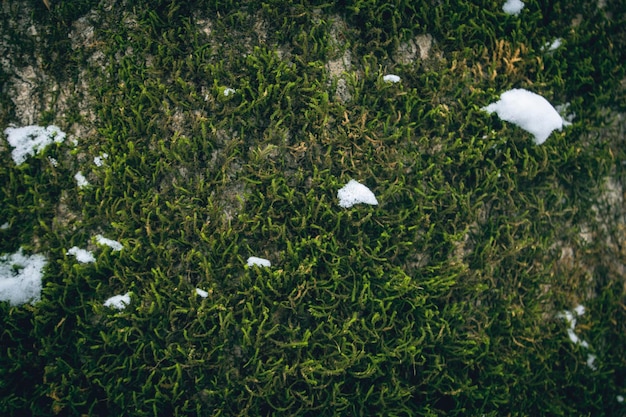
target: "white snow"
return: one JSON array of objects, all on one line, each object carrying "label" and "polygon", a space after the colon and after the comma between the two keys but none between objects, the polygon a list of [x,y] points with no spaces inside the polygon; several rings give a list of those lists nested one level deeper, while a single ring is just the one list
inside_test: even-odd
[{"label": "white snow", "polygon": [[557,314],[557,317],[565,319],[568,324],[572,328],[574,328],[576,324],[576,320],[572,312],[566,310],[562,312]]},{"label": "white snow", "polygon": [[575,344],[579,344],[580,342],[580,340],[578,336],[574,331],[573,328],[568,328],[567,331],[568,336],[571,342]]},{"label": "white snow", "polygon": [[557,317],[565,319],[569,327],[567,330],[570,340],[574,343],[583,345],[583,347],[588,347],[587,342],[581,340],[574,331],[577,323],[576,316],[582,316],[585,312],[585,308],[583,305],[579,305],[574,308],[574,312],[567,310],[557,314]]},{"label": "white snow", "polygon": [[[573,312],[566,310],[557,314],[558,319],[559,318],[565,319],[569,326],[567,330],[568,337],[572,343],[579,345],[583,348],[587,349],[591,348],[588,342],[582,339],[575,333],[576,321],[576,316],[582,316],[586,311],[584,306],[579,304],[574,308]],[[588,367],[593,370],[597,370],[597,366],[595,363],[597,356],[588,352],[586,362]]]},{"label": "white snow", "polygon": [[114,251],[119,251],[123,249],[123,245],[117,241],[106,238],[100,234],[97,234],[95,238],[97,243],[101,245],[104,245],[110,247]]},{"label": "white snow", "polygon": [[543,47],[542,50],[553,51],[559,48],[562,44],[562,39],[560,38],[558,38],[556,39],[550,43],[551,42],[546,43]]},{"label": "white snow", "polygon": [[199,288],[196,288],[195,290],[197,295],[201,296],[199,297],[205,298],[209,296],[208,292],[203,290]]},{"label": "white snow", "polygon": [[582,316],[585,312],[586,311],[584,306],[579,304],[579,305],[574,308],[575,313],[579,316]]},{"label": "white snow", "polygon": [[59,143],[65,139],[66,135],[59,127],[55,126],[42,127],[33,125],[15,128],[13,127],[6,128],[4,132],[7,136],[8,143],[14,148],[12,151],[12,158],[17,165],[22,164],[28,157],[40,152],[53,141]]},{"label": "white snow", "polygon": [[589,348],[589,343],[584,340],[580,339],[574,330],[574,327],[571,327],[567,329],[567,333],[569,338],[572,343],[577,344],[583,347],[584,348]]},{"label": "white snow", "polygon": [[125,294],[121,295],[116,295],[107,299],[104,303],[104,307],[110,307],[115,308],[119,310],[123,309],[130,304],[130,291]]},{"label": "white snow", "polygon": [[597,370],[597,365],[596,367],[595,362],[597,358],[597,356],[593,354],[588,354],[586,364],[587,362],[587,366],[593,370]]},{"label": "white snow", "polygon": [[546,99],[539,95],[524,89],[512,89],[503,93],[498,101],[490,104],[481,109],[491,114],[495,112],[501,119],[514,124],[529,132],[534,135],[536,144],[543,144],[553,130],[561,130],[564,124],[563,119],[556,110]]},{"label": "white snow", "polygon": [[524,7],[525,6],[523,2],[519,0],[507,0],[504,4],[502,8],[502,9],[506,14],[513,15],[518,15]]},{"label": "white snow", "polygon": [[43,269],[47,262],[43,255],[34,254],[29,256],[23,254],[23,249],[21,248],[14,254],[0,256],[0,301],[7,301],[13,306],[20,305],[28,302],[33,303],[39,301],[41,296]]},{"label": "white snow", "polygon": [[95,165],[99,167],[103,166],[104,162],[104,160],[108,158],[108,154],[106,153],[104,153],[99,156],[94,157],[93,161]]},{"label": "white snow", "polygon": [[269,260],[262,258],[252,256],[247,259],[247,265],[250,266],[256,265],[265,267],[269,267],[271,266],[271,262]]},{"label": "white snow", "polygon": [[96,260],[94,256],[91,252],[84,249],[81,249],[76,246],[70,248],[67,252],[68,255],[74,255],[79,263],[92,263],[96,261]]},{"label": "white snow", "polygon": [[354,180],[350,180],[344,187],[339,190],[337,195],[339,200],[339,205],[344,208],[348,208],[360,203],[372,205],[378,205],[378,202],[374,194],[364,185]]},{"label": "white snow", "polygon": [[75,179],[79,188],[83,188],[89,185],[89,183],[85,176],[79,170],[74,176]]},{"label": "white snow", "polygon": [[392,74],[388,74],[382,77],[385,82],[396,83],[397,83],[401,81],[401,79],[399,76]]}]

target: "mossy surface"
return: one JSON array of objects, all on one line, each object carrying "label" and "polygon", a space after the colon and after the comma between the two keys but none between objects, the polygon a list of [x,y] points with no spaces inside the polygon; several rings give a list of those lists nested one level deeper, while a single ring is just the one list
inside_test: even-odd
[{"label": "mossy surface", "polygon": [[[406,1],[133,1],[60,1],[47,8],[37,1],[1,5],[2,51],[12,53],[0,66],[0,124],[56,124],[78,141],[56,144],[16,167],[5,139],[0,142],[0,225],[0,255],[23,248],[47,256],[42,302],[15,307],[0,302],[0,413],[7,416],[366,415],[396,416],[621,415],[626,409],[616,396],[626,396],[626,317],[623,184],[626,38],[626,10],[620,2],[528,2],[519,17],[504,15],[500,2]],[[509,88],[528,88],[556,104],[568,103],[574,123],[537,147],[528,133],[480,110]],[[338,207],[337,190],[352,178],[366,184],[378,198],[379,206]],[[560,312],[581,303],[587,307],[575,330],[592,350],[570,343]],[[91,249],[97,262],[82,265],[66,252],[74,246]],[[102,305],[107,297],[131,292],[131,304],[119,311]],[[97,233],[122,243],[121,252],[93,244]],[[41,80],[29,91],[19,83],[29,67]],[[246,267],[249,255],[270,259],[272,268]],[[15,98],[20,91],[33,92],[31,114]],[[73,177],[80,170],[91,184],[79,189]],[[587,352],[597,355],[597,369],[585,365]],[[388,72],[401,76],[400,84],[383,82]],[[564,44],[553,52],[544,48],[557,37]],[[96,167],[92,158],[105,154],[104,164]],[[196,287],[208,292],[206,299],[195,294]]]}]

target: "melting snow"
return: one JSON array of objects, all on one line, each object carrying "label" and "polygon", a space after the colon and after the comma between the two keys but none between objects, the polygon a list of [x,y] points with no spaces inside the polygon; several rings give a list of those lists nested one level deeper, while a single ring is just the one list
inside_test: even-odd
[{"label": "melting snow", "polygon": [[247,259],[247,265],[250,266],[256,265],[265,267],[269,267],[271,266],[271,262],[269,260],[262,258],[252,256]]},{"label": "melting snow", "polygon": [[119,251],[123,249],[123,245],[117,241],[106,238],[99,234],[95,237],[97,243],[101,245],[109,246],[114,251]]},{"label": "melting snow", "polygon": [[[588,342],[582,339],[576,334],[574,330],[576,326],[576,316],[582,316],[586,311],[584,305],[579,305],[574,308],[574,312],[566,310],[557,314],[558,319],[559,318],[565,319],[569,326],[567,332],[569,338],[571,342],[580,346],[586,349],[590,348]],[[597,356],[588,352],[586,362],[588,367],[593,370],[597,370],[597,366],[595,363]]]},{"label": "melting snow", "polygon": [[92,263],[96,261],[96,260],[93,254],[89,251],[88,251],[75,246],[70,249],[67,252],[68,255],[74,255],[79,263]]},{"label": "melting snow", "polygon": [[14,254],[0,256],[0,301],[7,301],[13,306],[20,305],[28,302],[33,303],[39,301],[41,296],[43,269],[46,264],[46,258],[42,255],[34,254],[29,256],[23,254],[22,247]]},{"label": "melting snow", "polygon": [[385,82],[397,83],[401,81],[400,77],[396,75],[392,74],[388,74],[382,77]]},{"label": "melting snow", "polygon": [[364,185],[354,180],[350,180],[345,186],[338,191],[339,205],[344,208],[348,208],[360,203],[372,205],[378,205],[378,202],[374,194]]},{"label": "melting snow", "polygon": [[518,15],[524,7],[525,6],[523,2],[519,0],[507,0],[504,4],[502,8],[502,9],[506,14],[513,15]]},{"label": "melting snow", "polygon": [[79,170],[74,176],[75,179],[79,188],[83,188],[89,185],[89,183],[85,176]]},{"label": "melting snow", "polygon": [[576,324],[576,319],[572,313],[572,312],[566,310],[561,313],[557,314],[557,317],[565,319],[568,324],[569,324],[571,328],[574,328]]},{"label": "melting snow", "polygon": [[562,40],[561,38],[557,38],[552,42],[551,43],[549,42],[545,44],[542,48],[542,50],[553,51],[559,48],[562,44]]},{"label": "melting snow", "polygon": [[574,329],[570,327],[570,328],[567,329],[568,336],[571,342],[575,344],[578,344],[585,348],[588,348],[589,346],[587,342],[579,338],[577,334],[575,333]]},{"label": "melting snow", "polygon": [[579,316],[583,315],[585,312],[586,311],[584,306],[583,305],[579,305],[574,308],[575,313]]},{"label": "melting snow", "polygon": [[491,114],[495,112],[501,119],[514,124],[529,132],[535,136],[535,141],[538,145],[544,143],[553,130],[561,130],[564,125],[570,124],[565,122],[556,110],[546,99],[539,95],[523,89],[512,89],[503,93],[498,101],[490,104],[481,109]]},{"label": "melting snow", "polygon": [[7,136],[8,143],[14,148],[12,151],[12,157],[15,163],[19,165],[25,161],[28,157],[40,152],[47,146],[53,142],[61,143],[67,135],[56,126],[41,127],[41,126],[32,125],[18,128],[9,127],[3,131]]},{"label": "melting snow", "polygon": [[586,364],[587,362],[587,366],[593,370],[597,370],[597,365],[596,367],[595,362],[597,358],[597,356],[593,354],[588,354]]},{"label": "melting snow", "polygon": [[125,294],[121,295],[116,295],[107,299],[104,303],[104,307],[110,307],[115,308],[119,310],[123,309],[130,304],[130,291]]},{"label": "melting snow", "polygon": [[208,292],[203,290],[199,288],[196,288],[195,290],[197,295],[201,296],[199,297],[205,298],[209,296]]},{"label": "melting snow", "polygon": [[104,153],[99,156],[94,157],[93,161],[95,165],[99,167],[103,166],[104,162],[104,160],[108,158],[108,154],[106,153]]}]

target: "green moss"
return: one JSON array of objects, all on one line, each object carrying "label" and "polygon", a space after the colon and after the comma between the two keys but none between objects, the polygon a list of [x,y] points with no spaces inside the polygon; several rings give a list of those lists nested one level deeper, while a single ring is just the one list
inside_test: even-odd
[{"label": "green moss", "polygon": [[[7,145],[0,146],[0,224],[8,220],[11,229],[0,231],[0,254],[23,247],[48,257],[41,303],[16,307],[2,303],[0,410],[5,415],[133,415],[618,415],[624,409],[614,398],[624,392],[624,293],[619,265],[606,260],[623,256],[617,245],[581,242],[580,229],[589,226],[620,242],[621,219],[608,227],[596,217],[603,177],[622,178],[623,151],[618,134],[605,134],[606,110],[623,110],[624,9],[612,4],[612,19],[584,4],[527,2],[521,17],[505,16],[499,2],[364,2],[163,2],[155,6],[133,1],[110,8],[84,1],[75,8],[58,1],[47,14],[37,9],[34,22],[49,36],[46,71],[65,87],[88,73],[88,109],[77,94],[60,114],[58,102],[38,115],[40,123],[87,126],[76,148],[63,143],[15,167]],[[527,133],[479,110],[511,87],[526,87],[557,103],[570,102],[575,122],[538,148]],[[596,371],[585,365],[587,351],[568,340],[565,323],[555,314],[580,302],[589,310],[578,321],[600,364]],[[379,206],[338,207],[336,191],[352,178],[366,184],[379,199]],[[97,24],[92,46],[72,49],[61,30],[92,9]],[[434,39],[429,59],[396,62],[398,47],[428,32]],[[350,57],[341,77],[347,96],[334,95],[340,83],[328,73],[328,60]],[[98,261],[80,265],[66,252],[71,246],[90,247]],[[103,306],[106,297],[131,292],[131,304],[120,311]],[[122,242],[121,252],[91,245],[96,233]],[[2,96],[1,123],[16,122],[16,105]],[[272,268],[246,267],[249,255],[270,259]],[[18,48],[23,54],[41,53],[41,47],[26,39]],[[72,177],[81,169],[92,186],[78,190]],[[550,54],[540,49],[556,36],[566,45]],[[570,247],[581,259],[569,265],[561,252]],[[382,75],[399,74],[400,84],[384,83]],[[0,81],[13,82],[9,69],[1,67]],[[110,155],[100,168],[90,162],[103,153]],[[570,20],[583,10],[583,22],[572,29]],[[195,294],[196,287],[209,292],[205,299]],[[3,23],[16,16],[3,11]]]}]

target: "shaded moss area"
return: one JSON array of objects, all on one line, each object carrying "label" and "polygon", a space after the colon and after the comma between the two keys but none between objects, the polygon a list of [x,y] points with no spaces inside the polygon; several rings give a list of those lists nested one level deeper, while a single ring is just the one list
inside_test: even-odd
[{"label": "shaded moss area", "polygon": [[[623,134],[605,127],[624,108],[625,8],[609,0],[602,10],[592,2],[527,2],[520,17],[504,15],[499,2],[360,1],[197,1],[53,3],[50,12],[40,2],[31,2],[32,20],[44,40],[27,40],[4,49],[42,56],[50,85],[79,93],[46,101],[38,114],[40,124],[55,123],[77,137],[15,166],[5,141],[0,146],[0,225],[0,254],[23,248],[48,257],[41,303],[14,307],[0,302],[0,410],[3,415],[140,416],[325,415],[620,415],[626,406],[615,398],[625,394],[626,322],[622,242],[624,220],[618,215],[608,224],[597,217],[607,175],[622,183],[624,159]],[[573,124],[536,147],[529,134],[479,110],[512,87],[527,88],[558,104],[568,102]],[[368,185],[381,204],[339,208],[336,191],[352,178]],[[568,341],[567,324],[556,314],[580,303],[588,309],[576,330],[592,347],[591,352]],[[0,126],[19,123],[19,106],[5,93],[0,99]],[[5,38],[19,39],[18,10],[4,5]],[[3,91],[18,91],[12,69],[26,65],[17,59],[0,68]],[[90,248],[98,261],[82,265],[66,252],[73,246]],[[107,297],[131,292],[131,305],[119,311],[102,306]],[[401,57],[425,33],[433,37],[424,56]],[[92,243],[98,233],[122,243],[120,252]],[[249,255],[270,259],[272,268],[246,267]],[[92,185],[78,189],[72,176],[80,169]],[[330,73],[328,62],[344,59],[339,76]],[[585,365],[587,352],[597,354],[597,370]],[[553,52],[544,48],[557,37],[564,45]],[[386,73],[399,74],[400,84],[383,82]],[[566,250],[574,251],[579,260],[567,263]],[[92,158],[106,154],[103,166],[95,166]],[[590,230],[596,238],[588,242],[580,233]],[[208,292],[206,299],[195,294],[196,287]]]}]

